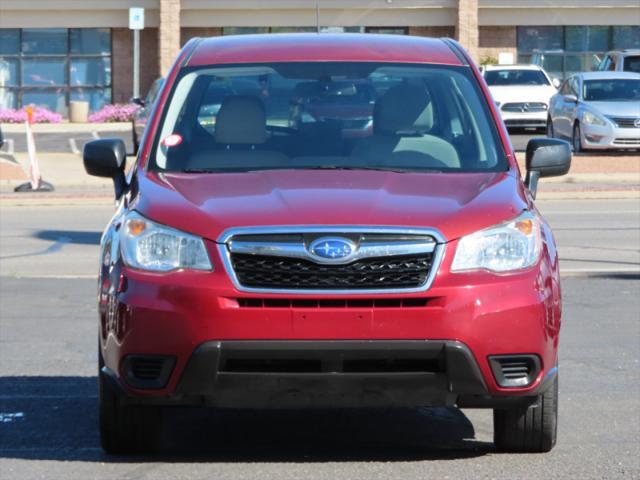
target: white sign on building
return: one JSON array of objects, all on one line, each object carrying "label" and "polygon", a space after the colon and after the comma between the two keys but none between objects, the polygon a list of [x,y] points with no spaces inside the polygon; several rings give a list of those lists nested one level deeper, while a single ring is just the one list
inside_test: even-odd
[{"label": "white sign on building", "polygon": [[144,29],[144,8],[133,7],[129,9],[129,29],[134,30],[140,30]]}]

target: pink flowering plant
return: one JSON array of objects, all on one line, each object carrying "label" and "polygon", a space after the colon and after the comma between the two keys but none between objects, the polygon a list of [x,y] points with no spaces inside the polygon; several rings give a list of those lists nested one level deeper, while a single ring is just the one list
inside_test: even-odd
[{"label": "pink flowering plant", "polygon": [[[42,107],[33,106],[33,123],[60,123],[63,119],[62,115]],[[0,109],[0,123],[25,123],[27,120],[27,114],[24,106],[22,109]]]},{"label": "pink flowering plant", "polygon": [[94,123],[126,122],[131,121],[134,114],[139,107],[137,104],[111,104],[110,105],[106,105],[101,109],[88,116],[88,121]]}]

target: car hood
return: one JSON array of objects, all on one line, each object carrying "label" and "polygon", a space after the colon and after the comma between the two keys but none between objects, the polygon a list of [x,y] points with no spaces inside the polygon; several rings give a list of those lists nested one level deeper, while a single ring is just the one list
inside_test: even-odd
[{"label": "car hood", "polygon": [[599,101],[597,102],[583,102],[585,107],[600,113],[606,116],[625,117],[640,117],[640,106],[638,102],[627,101],[611,102],[603,102]]},{"label": "car hood", "polygon": [[542,102],[549,104],[550,98],[558,92],[553,86],[491,86],[489,89],[495,101],[502,104],[516,102]]},{"label": "car hood", "polygon": [[246,173],[192,174],[147,172],[139,175],[139,194],[133,207],[152,220],[213,240],[218,239],[225,230],[233,227],[287,225],[345,225],[430,227],[438,229],[448,241],[466,234],[513,218],[527,206],[521,182],[511,172],[465,174],[461,173],[402,173],[356,170],[271,170]]}]

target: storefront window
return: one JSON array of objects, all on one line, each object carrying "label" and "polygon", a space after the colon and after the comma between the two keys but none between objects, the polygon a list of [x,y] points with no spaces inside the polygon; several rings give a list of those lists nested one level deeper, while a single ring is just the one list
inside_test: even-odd
[{"label": "storefront window", "polygon": [[22,76],[22,86],[65,86],[65,82],[66,58],[59,59],[39,58],[35,58],[23,59],[22,64],[23,71]]},{"label": "storefront window", "polygon": [[566,43],[565,50],[574,52],[602,52],[609,49],[609,38],[610,28],[605,26],[567,26],[565,32],[565,41]]},{"label": "storefront window", "polygon": [[34,89],[25,89],[22,94],[22,104],[27,105],[32,104],[48,108],[50,110],[58,112],[64,112],[66,109],[66,97],[64,88],[60,87],[61,88],[41,89],[40,88]]},{"label": "storefront window", "polygon": [[518,26],[517,30],[518,62],[529,62],[543,67],[548,73],[559,78],[565,77],[577,72],[595,70],[607,51],[616,48],[640,48],[640,27],[636,26],[560,26],[556,27],[544,26]]},{"label": "storefront window", "polygon": [[613,26],[613,48],[618,49],[640,48],[640,26]]},{"label": "storefront window", "polygon": [[0,58],[0,87],[13,86],[18,86],[18,70],[19,66],[18,59],[14,58]]},{"label": "storefront window", "polygon": [[557,50],[563,48],[563,27],[549,26],[528,26],[524,27],[518,27],[517,32],[517,38],[518,50],[524,52],[532,52],[538,50]]},{"label": "storefront window", "polygon": [[70,50],[71,54],[99,55],[110,55],[111,51],[110,29],[70,29]]},{"label": "storefront window", "polygon": [[49,54],[61,54],[63,55],[67,53],[67,29],[22,29],[22,54],[29,54],[40,55]]},{"label": "storefront window", "polygon": [[111,29],[99,29],[0,29],[0,108],[17,108],[30,104],[46,107],[64,115],[70,100],[87,100],[92,111],[100,108],[111,101]]},{"label": "storefront window", "polygon": [[20,51],[20,42],[19,29],[0,29],[0,55],[17,55]]},{"label": "storefront window", "polygon": [[70,69],[70,86],[81,85],[88,85],[105,86],[111,84],[111,62],[109,57],[101,58],[72,58]]}]

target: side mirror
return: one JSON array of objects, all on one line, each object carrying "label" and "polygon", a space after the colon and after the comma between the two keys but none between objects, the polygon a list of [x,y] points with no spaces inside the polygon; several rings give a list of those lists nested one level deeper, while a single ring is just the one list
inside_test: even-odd
[{"label": "side mirror", "polygon": [[145,107],[145,103],[144,99],[137,97],[132,97],[130,100],[131,103],[138,105],[141,107]]},{"label": "side mirror", "polygon": [[534,198],[536,197],[537,185],[539,178],[565,175],[569,171],[571,164],[571,147],[569,143],[563,140],[551,138],[533,138],[528,142],[526,150],[526,172],[525,184]]},{"label": "side mirror", "polygon": [[568,95],[564,95],[563,98],[564,101],[570,103],[578,103],[578,98],[574,95],[570,94]]},{"label": "side mirror", "polygon": [[561,83],[559,79],[557,78],[553,78],[552,80],[552,84],[557,90],[560,87]]},{"label": "side mirror", "polygon": [[126,148],[124,142],[118,138],[106,138],[92,141],[85,144],[83,152],[83,161],[86,173],[93,176],[113,178],[114,183],[116,201],[120,198],[126,189],[126,183],[124,171],[126,164]]}]

